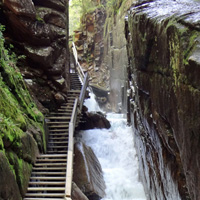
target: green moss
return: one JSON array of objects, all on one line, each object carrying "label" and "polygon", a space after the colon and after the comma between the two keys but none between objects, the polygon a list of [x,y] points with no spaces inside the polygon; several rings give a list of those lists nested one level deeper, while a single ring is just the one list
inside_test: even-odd
[{"label": "green moss", "polygon": [[[26,130],[29,124],[33,124],[43,130],[43,124],[44,118],[41,112],[37,108],[30,95],[24,82],[22,75],[17,67],[17,63],[18,59],[16,55],[4,47],[4,42],[5,42],[3,37],[2,30],[5,28],[0,25],[0,114],[0,148],[4,148],[3,147],[2,141],[14,146],[15,147],[22,145],[21,142],[20,137]],[[44,140],[45,143],[45,137]]]},{"label": "green moss", "polygon": [[197,37],[198,37],[200,36],[199,32],[194,30],[195,31],[191,31],[189,38],[189,43],[187,48],[184,52],[184,59],[183,61],[185,65],[188,65],[188,60],[192,52],[192,51],[195,47],[197,43],[196,41]]},{"label": "green moss", "polygon": [[[4,146],[2,138],[0,136],[0,150],[3,150],[4,148]],[[0,134],[1,136],[1,132]]]},{"label": "green moss", "polygon": [[1,151],[0,149],[0,152],[4,154],[6,159],[7,159],[7,162],[9,166],[9,168],[14,176],[16,180],[16,175],[14,165],[13,163],[15,162],[10,162],[10,156],[12,160],[14,160],[14,156],[10,151],[9,154],[6,154],[5,151]]}]

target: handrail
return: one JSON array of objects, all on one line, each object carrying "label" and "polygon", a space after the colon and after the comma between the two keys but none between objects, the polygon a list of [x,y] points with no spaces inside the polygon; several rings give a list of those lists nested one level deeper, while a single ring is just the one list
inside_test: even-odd
[{"label": "handrail", "polygon": [[79,106],[81,111],[82,109],[83,103],[85,96],[87,87],[88,87],[89,80],[89,76],[87,72],[86,72],[83,84],[79,98],[79,101],[80,105]]},{"label": "handrail", "polygon": [[82,110],[83,102],[85,97],[86,91],[88,84],[89,80],[89,76],[87,72],[84,78],[83,85],[80,94],[79,98],[76,98],[74,103],[73,110],[71,117],[71,119],[69,125],[69,132],[68,147],[67,164],[66,175],[65,194],[65,200],[71,200],[72,185],[73,173],[73,163],[74,145],[74,132],[76,125],[76,121],[78,113],[78,111],[80,111]]},{"label": "handrail", "polygon": [[76,63],[76,68],[82,83],[83,84],[85,76],[84,72],[78,60],[78,55],[76,47],[73,41],[72,43],[72,47],[73,53]]},{"label": "handrail", "polygon": [[77,116],[78,104],[78,98],[76,98],[75,101],[73,108],[73,113],[72,111],[71,119],[69,125],[69,131],[68,148],[67,163],[66,176],[65,193],[65,198],[67,198],[67,200],[71,200],[72,183],[73,173],[73,161],[74,143],[74,133],[76,120]]}]

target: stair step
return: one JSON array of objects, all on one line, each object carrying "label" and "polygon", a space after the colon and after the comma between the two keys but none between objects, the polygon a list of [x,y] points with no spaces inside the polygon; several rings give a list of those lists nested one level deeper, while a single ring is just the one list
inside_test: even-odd
[{"label": "stair step", "polygon": [[47,170],[52,171],[60,171],[58,170],[62,171],[60,170],[66,170],[66,168],[64,167],[33,167],[32,170],[37,171],[43,171]]},{"label": "stair step", "polygon": [[73,108],[71,107],[67,109],[58,109],[58,111],[62,112],[66,112],[67,111],[72,112]]},{"label": "stair step", "polygon": [[49,139],[55,139],[55,138],[59,139],[63,137],[66,138],[68,138],[68,134],[59,133],[61,134],[57,133],[53,133],[55,134],[49,134]]},{"label": "stair step", "polygon": [[63,197],[63,199],[65,194],[63,193],[26,193],[26,195],[24,196],[29,197],[33,197],[31,196],[38,197]]},{"label": "stair step", "polygon": [[80,93],[82,91],[80,90],[71,90],[67,92],[71,94],[72,93]]},{"label": "stair step", "polygon": [[63,119],[61,120],[71,119],[71,117],[65,116],[62,117],[58,116],[54,116],[50,117],[46,117],[46,119],[51,119],[60,120]]},{"label": "stair step", "polygon": [[68,160],[66,159],[54,159],[44,158],[42,159],[38,159],[37,158],[36,163],[41,162],[39,163],[44,162],[64,162]]},{"label": "stair step", "polygon": [[28,197],[23,199],[24,200],[63,200],[63,198],[43,198],[39,197],[41,198],[35,197],[37,198]]},{"label": "stair step", "polygon": [[[49,125],[49,128],[68,128],[70,126],[68,125]],[[51,129],[51,131],[52,131],[52,130]]]},{"label": "stair step", "polygon": [[52,182],[47,181],[43,182],[29,182],[29,185],[65,185],[65,182],[61,181],[63,182]]},{"label": "stair step", "polygon": [[61,153],[67,153],[67,150],[58,150],[60,151],[56,150],[52,151],[53,150],[48,150],[47,152],[52,154],[56,153],[54,154]]},{"label": "stair step", "polygon": [[61,191],[65,190],[65,187],[28,187],[28,191],[45,191],[43,190],[48,191]]},{"label": "stair step", "polygon": [[67,139],[66,141],[56,141],[48,142],[48,144],[68,144],[68,143]]},{"label": "stair step", "polygon": [[52,116],[60,116],[58,115],[63,116],[67,116],[71,115],[71,112],[58,112],[54,113],[50,113],[49,115]]},{"label": "stair step", "polygon": [[34,165],[35,167],[38,166],[66,166],[66,163],[35,163]]},{"label": "stair step", "polygon": [[[53,124],[63,124],[61,125],[65,124],[69,124],[69,122],[71,118],[71,116],[69,119],[65,119],[65,121],[51,121],[45,123],[50,125]],[[68,121],[67,122],[67,120],[68,120]]]},{"label": "stair step", "polygon": [[54,129],[56,130],[52,130],[48,131],[52,133],[53,132],[68,132],[68,129]]},{"label": "stair step", "polygon": [[67,173],[65,172],[32,172],[33,175],[64,175]]},{"label": "stair step", "polygon": [[55,176],[57,177],[30,177],[31,180],[56,180],[54,181],[61,180],[65,180],[66,178],[66,176],[62,177],[59,177]]},{"label": "stair step", "polygon": [[58,157],[65,157],[68,155],[64,154],[52,154],[54,155],[48,154],[42,154],[37,157],[39,158],[45,158]]},{"label": "stair step", "polygon": [[53,137],[55,138],[50,138],[48,139],[56,142],[60,142],[64,140],[64,141],[68,141],[69,138],[67,137]]},{"label": "stair step", "polygon": [[55,149],[59,149],[62,148],[60,149],[64,148],[68,148],[67,145],[65,146],[48,146],[48,148]]}]

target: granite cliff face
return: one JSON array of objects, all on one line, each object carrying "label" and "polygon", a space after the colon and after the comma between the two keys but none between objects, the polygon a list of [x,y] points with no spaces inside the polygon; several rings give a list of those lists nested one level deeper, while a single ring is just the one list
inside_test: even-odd
[{"label": "granite cliff face", "polygon": [[[79,54],[79,58],[82,65],[85,69],[89,71],[91,79],[90,81],[91,85],[95,87],[94,92],[97,96],[97,100],[98,102],[104,110],[109,111],[126,113],[127,105],[127,99],[126,95],[127,85],[127,72],[128,60],[126,50],[126,41],[124,33],[124,18],[128,9],[134,1],[132,0],[119,0],[113,1],[101,2],[103,6],[90,13],[88,13],[82,17],[82,30],[75,33],[75,43],[78,47],[77,48]],[[95,90],[100,89],[97,91]]]},{"label": "granite cliff face", "polygon": [[20,72],[16,65],[17,63],[17,59],[15,55],[5,48],[5,41],[1,29],[0,31],[0,106],[0,175],[1,179],[0,184],[0,199],[20,200],[25,193],[29,181],[29,177],[31,173],[32,165],[35,161],[37,154],[45,151],[45,136],[43,126],[44,118],[36,106],[27,89],[26,85]]},{"label": "granite cliff face", "polygon": [[131,82],[131,114],[136,136],[136,145],[139,156],[141,178],[149,195],[148,199],[165,199],[169,200],[180,199],[184,200],[189,199],[196,200],[200,199],[200,193],[199,189],[200,185],[199,167],[200,161],[200,145],[199,147],[200,136],[199,132],[200,128],[200,79],[199,75],[200,61],[199,57],[200,49],[200,5],[198,2],[184,1],[161,1],[141,1],[130,8],[126,29],[127,45],[129,61],[129,79]]},{"label": "granite cliff face", "polygon": [[57,1],[53,0],[47,0],[43,1],[35,0],[26,0],[21,1],[17,0],[5,0],[0,3],[1,9],[1,18],[0,22],[6,26],[6,39],[15,46],[15,50],[18,54],[22,54],[26,56],[26,62],[21,65],[20,69],[26,82],[37,99],[42,105],[51,109],[57,103],[64,100],[66,90],[69,86],[69,80],[68,76],[69,72],[68,45],[68,5],[68,1],[62,0]]}]

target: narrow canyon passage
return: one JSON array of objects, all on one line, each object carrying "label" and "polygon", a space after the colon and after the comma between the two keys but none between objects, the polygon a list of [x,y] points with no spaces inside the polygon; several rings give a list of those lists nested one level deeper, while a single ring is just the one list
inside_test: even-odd
[{"label": "narrow canyon passage", "polygon": [[[107,113],[107,118],[111,123],[111,128],[107,130],[108,129],[96,129],[84,131],[80,133],[81,138],[87,145],[91,147],[99,160],[101,164],[103,170],[105,183],[106,183],[106,197],[102,200],[146,200],[142,184],[139,182],[138,171],[138,162],[136,152],[134,148],[134,141],[132,128],[126,125],[126,120],[122,114]],[[92,99],[86,100],[86,104],[91,112],[93,109],[99,110],[98,106],[95,102],[93,94]]]}]

